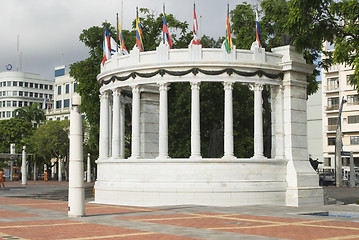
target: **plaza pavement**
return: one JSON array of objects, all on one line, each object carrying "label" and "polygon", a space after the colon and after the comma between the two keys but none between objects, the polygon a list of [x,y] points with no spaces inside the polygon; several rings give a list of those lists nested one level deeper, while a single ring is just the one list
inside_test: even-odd
[{"label": "plaza pavement", "polygon": [[[223,207],[217,207],[190,205],[179,206],[145,207],[104,205],[90,203],[93,199],[91,195],[93,183],[86,183],[86,217],[78,218],[71,218],[67,216],[67,182],[44,181],[29,181],[27,185],[21,185],[21,182],[6,182],[6,189],[0,189],[0,239],[32,239],[36,240],[47,239],[114,239],[137,240],[162,239],[166,240],[207,239],[225,240],[230,239],[346,239],[359,239],[359,206],[334,204],[317,207],[290,207],[265,205],[265,199],[263,199],[264,204],[259,206]],[[359,193],[357,189],[349,189],[351,197]],[[336,193],[342,195],[344,191],[339,192],[331,187],[330,194]],[[317,213],[317,215],[306,215],[309,213]]]}]

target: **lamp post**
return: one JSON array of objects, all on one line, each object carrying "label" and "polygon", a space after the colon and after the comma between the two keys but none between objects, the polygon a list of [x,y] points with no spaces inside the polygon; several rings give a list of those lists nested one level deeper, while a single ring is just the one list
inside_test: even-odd
[{"label": "lamp post", "polygon": [[85,202],[84,179],[83,153],[82,124],[82,120],[80,110],[78,106],[81,104],[81,96],[73,96],[72,103],[73,107],[70,114],[70,139],[69,162],[69,183],[68,206],[68,217],[80,217],[85,216]]}]

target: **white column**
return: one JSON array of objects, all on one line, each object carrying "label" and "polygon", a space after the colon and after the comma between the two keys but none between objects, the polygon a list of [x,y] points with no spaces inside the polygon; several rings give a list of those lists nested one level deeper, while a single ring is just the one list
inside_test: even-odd
[{"label": "white column", "polygon": [[81,217],[85,215],[85,197],[84,178],[83,155],[82,123],[82,118],[78,107],[74,107],[71,111],[70,115],[70,119],[69,152],[69,175],[68,210],[68,217]]},{"label": "white column", "polygon": [[125,158],[125,103],[122,101],[121,100],[120,107],[120,158]]},{"label": "white column", "polygon": [[121,90],[117,88],[113,90],[113,111],[112,130],[112,135],[113,133],[112,140],[112,157],[115,158],[119,158],[120,156],[120,130],[121,132],[120,125],[120,118],[121,102],[120,104]]},{"label": "white column", "polygon": [[109,123],[108,121],[109,131],[109,147],[108,145],[109,151],[108,149],[109,153],[108,154],[110,158],[112,155],[112,137],[113,131],[112,127],[113,121],[113,106],[112,95],[110,95],[109,98],[109,115],[108,119]]},{"label": "white column", "polygon": [[131,158],[135,159],[140,158],[140,88],[138,85],[132,87],[132,135],[131,154]]},{"label": "white column", "polygon": [[277,86],[272,86],[271,88],[272,104],[272,112],[274,113],[272,116],[272,126],[273,124],[272,131],[273,138],[272,145],[272,158],[279,159],[283,159],[284,157],[284,139],[283,118],[283,87],[284,86],[281,85]]},{"label": "white column", "polygon": [[37,179],[37,168],[36,161],[35,159],[33,166],[33,180],[36,181]]},{"label": "white column", "polygon": [[22,175],[22,185],[27,185],[27,175],[26,158],[26,146],[23,146],[22,155],[22,165],[21,169]]},{"label": "white column", "polygon": [[61,156],[59,156],[58,161],[58,181],[62,181],[62,163]]},{"label": "white column", "polygon": [[87,162],[87,182],[91,182],[91,164],[90,153],[88,153]]},{"label": "white column", "polygon": [[109,146],[108,148],[109,142],[109,124],[108,126],[109,120],[108,121],[109,115],[109,96],[107,92],[103,92],[100,96],[100,122],[99,143],[99,158],[102,159],[108,158],[109,154]]},{"label": "white column", "polygon": [[159,122],[159,154],[158,158],[168,158],[168,97],[169,83],[159,83],[160,101]]},{"label": "white column", "polygon": [[262,107],[262,95],[263,85],[259,84],[253,84],[251,88],[254,92],[254,154],[253,158],[262,158],[264,157],[263,152],[263,128]]},{"label": "white column", "polygon": [[225,100],[224,105],[225,103],[224,112],[224,158],[228,159],[229,158],[234,158],[234,151],[233,130],[233,106],[232,97],[233,83],[231,82],[224,82],[225,98]]},{"label": "white column", "polygon": [[201,154],[200,135],[200,82],[191,82],[191,95],[192,93],[191,102],[191,157],[189,158],[201,158]]}]

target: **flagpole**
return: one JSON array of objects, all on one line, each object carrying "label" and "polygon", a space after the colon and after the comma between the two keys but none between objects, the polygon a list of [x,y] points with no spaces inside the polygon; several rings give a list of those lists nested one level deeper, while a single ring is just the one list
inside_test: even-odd
[{"label": "flagpole", "polygon": [[117,52],[118,54],[119,46],[118,48],[119,44],[119,36],[120,38],[119,33],[119,29],[118,25],[119,27],[119,22],[118,13],[116,14],[117,18],[117,26],[116,27],[117,31],[116,35],[117,35],[116,39],[117,47]]},{"label": "flagpole", "polygon": [[[163,19],[165,16],[164,17],[165,12],[165,5],[163,2]],[[165,33],[163,30],[163,44],[165,44]]]}]

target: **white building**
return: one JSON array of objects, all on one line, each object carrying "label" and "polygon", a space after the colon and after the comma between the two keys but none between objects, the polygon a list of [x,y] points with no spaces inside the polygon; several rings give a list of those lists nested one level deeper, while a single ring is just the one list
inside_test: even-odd
[{"label": "white building", "polygon": [[76,87],[77,83],[69,74],[66,70],[66,66],[60,66],[55,68],[55,78],[53,96],[54,96],[50,106],[47,110],[46,115],[47,120],[60,120],[69,119],[70,111],[72,104],[72,99],[74,95],[78,95],[76,92]]},{"label": "white building", "polygon": [[[312,158],[314,160],[318,159],[318,161],[323,162],[323,145],[322,122],[322,87],[320,82],[319,84],[317,92],[309,96],[308,95],[307,108],[307,125],[308,147],[308,153]],[[319,165],[320,168],[323,165]]]},{"label": "white building", "polygon": [[[323,90],[322,98],[323,108],[323,150],[324,166],[335,168],[335,163],[334,159],[335,151],[336,130],[340,106],[342,99],[348,101],[343,105],[343,109],[341,117],[342,131],[343,151],[352,151],[354,156],[354,162],[355,166],[359,166],[359,99],[358,92],[349,83],[349,78],[355,71],[350,67],[342,65],[334,65],[327,71],[323,69],[322,72],[322,92]],[[342,166],[349,166],[349,157],[342,157]]]},{"label": "white building", "polygon": [[45,80],[38,74],[29,73],[13,71],[0,72],[0,120],[9,119],[14,117],[13,112],[17,108],[25,106],[29,106],[35,103],[39,103],[41,108],[43,108],[44,100],[47,99],[51,99],[53,96],[53,82],[49,80]]}]

